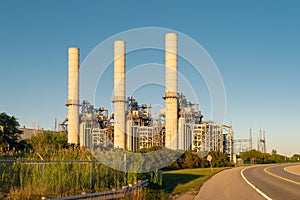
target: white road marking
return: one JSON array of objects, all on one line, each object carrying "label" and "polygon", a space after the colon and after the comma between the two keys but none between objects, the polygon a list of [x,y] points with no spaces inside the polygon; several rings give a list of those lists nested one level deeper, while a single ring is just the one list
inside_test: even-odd
[{"label": "white road marking", "polygon": [[241,170],[241,175],[242,177],[248,185],[250,185],[252,188],[266,199],[268,200],[272,200],[272,198],[271,198],[264,193],[260,190],[247,180],[245,176],[244,175],[244,170],[247,168],[243,168],[245,169]]}]

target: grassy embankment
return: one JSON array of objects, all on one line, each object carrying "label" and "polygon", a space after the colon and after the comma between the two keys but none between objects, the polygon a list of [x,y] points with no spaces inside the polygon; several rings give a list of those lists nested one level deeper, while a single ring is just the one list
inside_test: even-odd
[{"label": "grassy embankment", "polygon": [[224,167],[222,168],[213,168],[212,170],[209,168],[186,169],[180,170],[164,171],[163,174],[163,188],[166,193],[170,195],[174,195],[187,193],[191,195],[197,195],[202,184],[214,175],[225,169],[229,169]]}]

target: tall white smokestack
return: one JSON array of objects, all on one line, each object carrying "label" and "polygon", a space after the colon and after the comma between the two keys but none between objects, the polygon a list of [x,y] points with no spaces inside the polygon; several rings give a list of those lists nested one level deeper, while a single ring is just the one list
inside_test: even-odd
[{"label": "tall white smokestack", "polygon": [[177,134],[178,124],[177,117],[178,119],[177,94],[177,35],[174,33],[168,33],[165,37],[165,54],[166,76],[166,87],[165,91],[166,109],[165,113],[166,113],[165,127],[166,131],[165,143],[167,148],[175,150],[178,149],[178,138]]},{"label": "tall white smokestack", "polygon": [[126,125],[125,122],[125,42],[123,41],[115,41],[114,44],[114,97],[113,101],[114,105],[114,147],[116,148],[120,148],[125,149],[125,143],[126,145],[125,136]]},{"label": "tall white smokestack", "polygon": [[68,49],[68,100],[67,104],[68,108],[68,143],[71,144],[78,145],[79,137],[79,48],[72,47]]}]

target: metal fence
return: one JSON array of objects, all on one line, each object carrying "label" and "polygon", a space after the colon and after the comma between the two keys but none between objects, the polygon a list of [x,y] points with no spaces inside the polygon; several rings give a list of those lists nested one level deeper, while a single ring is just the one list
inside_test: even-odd
[{"label": "metal fence", "polygon": [[103,190],[108,190],[115,187],[116,189],[111,191],[86,194],[59,198],[62,199],[106,199],[121,198],[133,194],[141,188],[146,186],[148,183],[148,179],[144,181],[135,183],[135,184],[121,187],[124,184],[134,183],[132,182],[139,180],[138,176],[129,179],[126,172],[121,172],[117,170],[114,170],[95,160],[6,160],[0,159],[0,191],[4,191],[8,192],[12,188],[19,188],[19,191],[25,193],[28,188],[36,188],[47,192],[42,194],[48,196],[63,196],[68,195],[68,191],[72,190],[69,195],[81,193],[83,191],[94,191],[99,185],[103,186]]},{"label": "metal fence", "polygon": [[89,174],[90,184],[91,187],[92,183],[92,179],[93,173],[92,171],[93,163],[100,163],[99,161],[89,160],[2,160],[1,158],[0,163],[19,163],[35,165],[39,165],[41,169],[41,182],[42,186],[44,186],[45,178],[45,167],[47,164],[60,163],[73,164],[77,163],[84,164],[89,164],[90,166]]},{"label": "metal fence", "polygon": [[146,180],[137,182],[133,185],[124,186],[122,189],[118,190],[114,190],[105,192],[93,193],[79,195],[66,197],[60,198],[55,198],[51,199],[47,198],[43,198],[46,200],[88,200],[92,199],[93,200],[98,200],[113,199],[124,198],[131,195],[136,192],[138,193],[140,189],[148,185],[149,181],[147,178]]}]

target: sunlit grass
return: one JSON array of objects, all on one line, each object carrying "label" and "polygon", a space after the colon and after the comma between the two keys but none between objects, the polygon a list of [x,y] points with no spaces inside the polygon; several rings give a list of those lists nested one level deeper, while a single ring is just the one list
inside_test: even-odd
[{"label": "sunlit grass", "polygon": [[215,174],[223,170],[229,168],[222,167],[224,168],[213,168],[212,170],[209,168],[186,169],[181,170],[177,170],[167,171],[163,172],[163,188],[167,193],[175,195],[176,194],[188,193],[194,195],[198,193],[201,186],[204,182],[210,178]]}]

